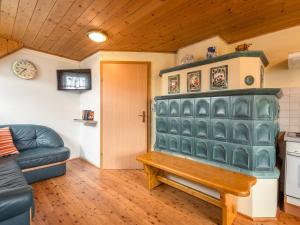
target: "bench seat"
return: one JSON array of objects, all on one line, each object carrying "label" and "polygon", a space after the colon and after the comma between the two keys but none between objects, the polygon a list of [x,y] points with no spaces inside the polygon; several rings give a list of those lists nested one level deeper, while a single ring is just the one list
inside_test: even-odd
[{"label": "bench seat", "polygon": [[[137,160],[143,163],[145,171],[147,174],[148,189],[150,190],[158,186],[162,183],[164,183],[186,192],[217,206],[222,208],[223,225],[231,225],[236,215],[236,196],[243,197],[249,196],[251,188],[256,182],[256,178],[254,177],[206,164],[197,162],[190,160],[181,158],[158,152],[149,152],[137,157]],[[209,188],[215,190],[220,193],[220,199],[218,199],[176,182],[166,177],[166,173],[171,174],[195,183]]]}]

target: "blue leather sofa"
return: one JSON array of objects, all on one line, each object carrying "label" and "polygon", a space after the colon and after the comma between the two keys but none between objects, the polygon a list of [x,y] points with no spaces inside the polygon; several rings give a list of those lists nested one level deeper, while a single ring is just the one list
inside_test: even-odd
[{"label": "blue leather sofa", "polygon": [[19,155],[0,158],[0,225],[30,225],[30,218],[34,208],[33,192],[31,186],[29,185],[35,182],[53,177],[64,175],[66,172],[66,161],[70,156],[70,150],[64,146],[64,143],[61,137],[53,130],[45,126],[33,125],[1,125],[0,127],[10,127],[14,142],[20,153]]}]

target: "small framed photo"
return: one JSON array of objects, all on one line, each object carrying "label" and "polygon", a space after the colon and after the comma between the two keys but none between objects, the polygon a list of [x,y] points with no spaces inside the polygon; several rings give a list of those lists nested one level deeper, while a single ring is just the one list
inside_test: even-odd
[{"label": "small framed photo", "polygon": [[228,65],[225,65],[216,67],[210,69],[210,89],[215,90],[220,89],[224,89],[228,88]]},{"label": "small framed photo", "polygon": [[180,78],[179,74],[177,75],[173,75],[168,77],[168,93],[171,94],[179,93],[180,91]]},{"label": "small framed photo", "polygon": [[197,92],[201,91],[201,71],[195,71],[187,73],[187,92]]}]

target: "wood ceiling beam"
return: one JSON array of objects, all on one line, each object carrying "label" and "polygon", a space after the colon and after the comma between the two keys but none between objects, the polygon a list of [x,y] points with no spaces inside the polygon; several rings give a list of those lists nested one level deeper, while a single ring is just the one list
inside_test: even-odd
[{"label": "wood ceiling beam", "polygon": [[2,58],[22,48],[23,47],[23,43],[8,39],[4,38],[5,37],[0,37],[0,58]]}]

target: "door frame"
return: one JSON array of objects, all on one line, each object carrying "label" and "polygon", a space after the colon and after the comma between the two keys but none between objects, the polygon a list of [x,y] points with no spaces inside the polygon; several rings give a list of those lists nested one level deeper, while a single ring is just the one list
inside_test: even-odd
[{"label": "door frame", "polygon": [[106,64],[143,64],[147,65],[147,115],[146,120],[147,118],[147,152],[150,151],[152,130],[151,129],[151,122],[152,118],[151,111],[151,62],[149,61],[114,61],[109,60],[107,61],[100,61],[100,167],[102,170],[103,166],[103,65]]}]

